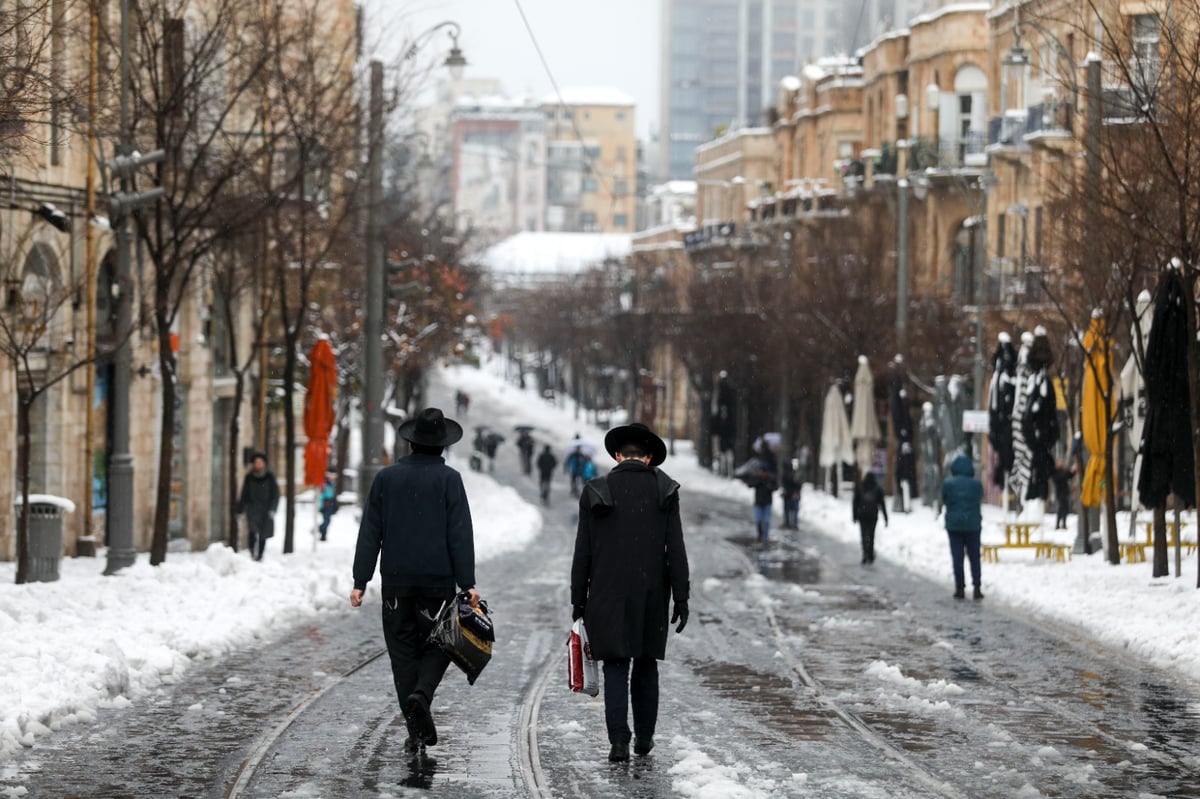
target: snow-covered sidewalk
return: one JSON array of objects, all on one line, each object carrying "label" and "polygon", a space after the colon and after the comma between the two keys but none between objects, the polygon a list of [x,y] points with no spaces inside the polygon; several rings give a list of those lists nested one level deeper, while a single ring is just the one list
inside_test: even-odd
[{"label": "snow-covered sidewalk", "polygon": [[[1184,558],[1182,578],[1152,578],[1150,563],[1109,565],[1101,554],[1075,556],[1067,563],[1033,559],[1032,551],[1001,551],[1000,562],[983,564],[983,586],[988,602],[1002,602],[1099,640],[1187,679],[1200,678],[1200,638],[1190,632],[1200,626],[1200,592],[1196,588],[1196,554]],[[548,440],[559,454],[575,434],[600,446],[605,432],[575,417],[573,400],[564,407],[542,398],[532,383],[523,391],[500,377],[502,362],[494,360],[481,369],[459,366],[443,369],[442,379],[450,386],[474,395],[486,395],[496,404],[536,425],[539,444]],[[876,534],[877,570],[897,565],[939,582],[949,599],[953,584],[948,544],[941,519],[935,518],[931,509],[919,506],[908,514],[892,514],[889,528],[880,527]],[[688,442],[676,442],[676,455],[668,458],[663,468],[682,484],[684,498],[690,490],[733,499],[746,504],[746,533],[752,532],[751,491],[739,482],[722,478],[698,466]],[[806,485],[801,504],[801,517],[829,536],[857,545],[860,533],[851,518],[848,495],[837,498]],[[984,543],[1003,541],[1001,508],[985,505]],[[1071,544],[1073,532],[1047,530],[1046,539]],[[594,459],[602,472],[614,464],[601,447]],[[1192,538],[1198,530],[1194,514],[1187,514],[1186,538]],[[1128,534],[1128,515],[1119,517],[1122,541]]]},{"label": "snow-covered sidewalk", "polygon": [[[313,552],[311,492],[296,507],[296,552],[282,555],[283,513],[276,514],[277,531],[260,563],[217,543],[202,553],[170,553],[165,564],[151,568],[144,553],[133,566],[112,577],[103,577],[104,557],[63,559],[59,582],[14,585],[15,563],[0,564],[0,659],[5,677],[0,682],[0,764],[16,747],[32,745],[36,737],[77,721],[91,721],[99,708],[125,706],[178,680],[192,664],[257,644],[288,626],[325,612],[347,608],[359,514],[357,508],[344,505],[333,518],[327,539]],[[541,530],[542,514],[512,490],[450,458],[463,475],[471,503],[479,562],[526,546]]]}]

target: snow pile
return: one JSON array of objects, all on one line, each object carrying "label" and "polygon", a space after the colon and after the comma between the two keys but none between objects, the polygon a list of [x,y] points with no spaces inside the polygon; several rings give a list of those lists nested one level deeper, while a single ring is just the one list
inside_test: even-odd
[{"label": "snow pile", "polygon": [[768,784],[758,785],[762,781],[754,779],[744,772],[745,768],[718,764],[698,748],[694,742],[682,736],[675,736],[672,740],[672,746],[683,753],[681,759],[669,769],[668,773],[673,776],[672,789],[680,795],[694,799],[765,799],[776,794],[773,781],[764,781]]},{"label": "snow pile", "polygon": [[[1185,558],[1182,578],[1152,578],[1150,563],[1107,565],[1102,555],[1076,555],[1067,563],[1033,559],[1032,551],[1001,550],[999,563],[983,563],[983,586],[988,602],[999,601],[1086,634],[1183,677],[1200,678],[1200,637],[1190,632],[1200,627],[1200,602],[1196,602],[1196,555]],[[520,390],[501,377],[506,362],[494,357],[480,369],[453,366],[444,370],[441,378],[450,386],[492,397],[516,417],[535,420],[538,440],[564,447],[575,433],[599,445],[605,431],[592,426],[569,398],[557,404],[542,397],[527,374],[528,389]],[[900,566],[943,584],[948,598],[954,586],[944,523],[930,509],[919,505],[910,513],[892,513],[889,526],[876,531],[876,569]],[[745,503],[747,535],[752,531],[750,491],[739,482],[719,477],[697,466],[689,441],[676,441],[676,456],[669,456],[662,468],[682,484],[681,498],[697,491]],[[803,520],[830,536],[857,547],[860,533],[852,521],[848,494],[836,498],[807,485],[800,504]],[[984,506],[984,542],[1003,542],[1001,508]],[[1050,530],[1048,522],[1033,537],[1070,545],[1075,533]],[[1194,513],[1188,513],[1185,538],[1193,538],[1198,530]],[[600,450],[594,459],[602,472],[615,464]],[[1122,540],[1129,529],[1128,514],[1118,515]],[[705,583],[703,590],[716,590],[720,583]]]},{"label": "snow pile", "polygon": [[[358,509],[344,506],[333,518],[327,539],[313,552],[311,493],[307,504],[297,504],[295,554],[282,556],[283,514],[276,514],[277,531],[261,563],[216,543],[204,552],[172,554],[164,565],[151,568],[145,554],[117,576],[103,577],[104,557],[63,559],[58,582],[14,585],[15,563],[0,564],[0,658],[6,672],[0,683],[0,758],[19,746],[32,746],[36,737],[78,721],[92,721],[101,707],[119,707],[179,680],[191,664],[254,645],[290,626],[321,613],[347,608],[358,523]],[[489,477],[461,469],[471,504],[479,562],[526,546],[541,531],[540,511]]]}]

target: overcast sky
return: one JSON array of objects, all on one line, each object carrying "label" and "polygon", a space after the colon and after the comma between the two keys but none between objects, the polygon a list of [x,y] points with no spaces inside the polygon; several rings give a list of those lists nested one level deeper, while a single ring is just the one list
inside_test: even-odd
[{"label": "overcast sky", "polygon": [[[657,124],[658,100],[658,0],[519,0],[560,88],[610,86],[621,90],[635,98],[638,135],[644,139]],[[368,37],[385,29],[388,41],[408,40],[444,20],[455,20],[462,28],[460,46],[469,63],[465,76],[500,78],[507,93],[540,96],[552,93],[552,87],[522,20],[515,0],[371,0],[368,8],[379,17],[380,26],[369,23]],[[448,41],[439,34],[421,49],[448,46]]]}]

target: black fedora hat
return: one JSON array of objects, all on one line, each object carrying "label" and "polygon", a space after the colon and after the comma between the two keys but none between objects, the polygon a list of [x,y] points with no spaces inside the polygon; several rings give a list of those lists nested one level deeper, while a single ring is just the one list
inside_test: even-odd
[{"label": "black fedora hat", "polygon": [[651,456],[650,466],[658,466],[665,461],[667,454],[667,448],[663,440],[645,425],[637,422],[614,428],[607,433],[604,440],[605,450],[615,459],[617,452],[625,445],[631,443],[636,444]]},{"label": "black fedora hat", "polygon": [[398,435],[409,442],[423,446],[436,447],[445,447],[460,441],[464,433],[461,425],[451,419],[446,418],[439,408],[427,408],[420,411],[417,415],[401,424],[397,430]]}]

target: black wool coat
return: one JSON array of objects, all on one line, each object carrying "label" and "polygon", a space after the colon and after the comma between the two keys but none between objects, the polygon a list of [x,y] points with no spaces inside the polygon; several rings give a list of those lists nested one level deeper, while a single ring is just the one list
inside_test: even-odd
[{"label": "black wool coat", "polygon": [[378,472],[371,486],[361,520],[353,568],[354,587],[362,590],[373,577],[378,562],[382,585],[417,595],[454,593],[455,585],[464,590],[475,586],[475,563],[473,529],[469,505],[460,473],[445,464],[443,457],[424,454],[411,454]]},{"label": "black wool coat", "polygon": [[280,499],[280,494],[276,476],[267,468],[260,476],[251,471],[245,475],[238,501],[238,512],[246,515],[248,524],[251,529],[268,537],[273,537],[274,528],[273,515]]},{"label": "black wool coat", "polygon": [[669,602],[687,602],[689,595],[689,568],[680,519],[678,484],[664,473],[639,461],[627,460],[617,465],[607,476],[590,480],[582,491],[571,576],[571,604],[585,607],[585,620],[593,656],[598,660],[641,657],[665,658]]}]

